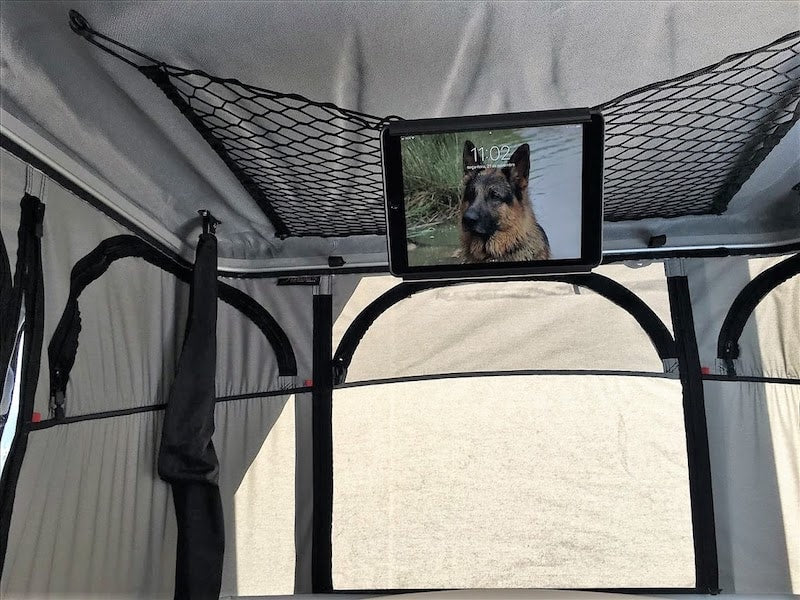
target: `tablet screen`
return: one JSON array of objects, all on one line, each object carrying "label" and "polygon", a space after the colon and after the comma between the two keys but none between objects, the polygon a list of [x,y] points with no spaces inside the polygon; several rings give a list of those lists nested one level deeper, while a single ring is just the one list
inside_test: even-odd
[{"label": "tablet screen", "polygon": [[583,125],[570,124],[551,126],[401,136],[403,186],[409,266],[491,262],[513,262],[581,258],[582,153]]},{"label": "tablet screen", "polygon": [[586,272],[599,263],[602,220],[602,118],[587,111],[556,111],[545,113],[526,113],[391,123],[383,135],[384,176],[391,271],[406,277],[475,276],[502,274],[524,274]]}]

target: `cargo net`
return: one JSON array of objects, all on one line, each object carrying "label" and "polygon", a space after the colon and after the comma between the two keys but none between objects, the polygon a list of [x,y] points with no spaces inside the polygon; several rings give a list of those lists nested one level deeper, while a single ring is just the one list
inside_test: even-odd
[{"label": "cargo net", "polygon": [[190,71],[168,65],[138,67],[142,72],[156,83],[189,120],[222,159],[269,218],[278,236],[339,236],[385,233],[385,225],[379,133],[387,120],[317,102],[292,94],[280,94],[231,80],[215,78],[200,71]]},{"label": "cargo net", "polygon": [[[750,174],[798,119],[800,91],[800,31],[758,49],[729,57],[717,64],[671,80],[641,88],[599,106],[606,120],[605,219],[611,221],[721,213]],[[342,236],[385,233],[379,136],[381,128],[394,117],[380,118],[291,94],[281,93],[157,61],[92,29],[80,15],[70,10],[71,28],[90,42],[137,68],[162,90],[218,154],[273,223],[277,236]],[[148,61],[143,67],[136,58]]]},{"label": "cargo net", "polygon": [[199,70],[189,70],[156,60],[91,28],[84,18],[75,11],[70,11],[70,27],[92,43],[136,68],[157,85],[184,115],[225,163],[269,219],[278,237],[301,236],[328,237],[386,233],[379,132],[392,117],[381,118],[308,99],[296,94],[279,93],[230,79],[216,77]]},{"label": "cargo net", "polygon": [[677,78],[633,91],[598,107],[604,114],[606,125],[604,219],[610,221],[723,213],[732,198],[765,157],[797,121],[800,114],[800,32],[795,32],[759,49],[729,57],[714,65]]}]

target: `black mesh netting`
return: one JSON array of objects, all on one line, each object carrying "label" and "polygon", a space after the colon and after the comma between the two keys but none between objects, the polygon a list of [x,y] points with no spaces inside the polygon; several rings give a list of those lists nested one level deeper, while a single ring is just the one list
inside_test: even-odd
[{"label": "black mesh netting", "polygon": [[730,57],[715,65],[678,78],[636,90],[600,106],[606,121],[605,182],[605,220],[614,221],[723,212],[734,195],[768,153],[800,117],[800,35],[798,31],[762,48]]},{"label": "black mesh netting", "polygon": [[[726,58],[719,63],[678,78],[644,87],[599,106],[606,120],[605,219],[611,221],[721,213],[744,182],[800,116],[800,32],[794,32],[764,47]],[[295,94],[280,93],[160,62],[91,29],[82,17],[71,12],[71,27],[96,45],[136,67],[162,89],[224,161],[270,219],[278,236],[341,236],[385,233],[379,138],[381,128],[389,120],[313,101]],[[119,53],[120,48],[149,62],[143,67]]]},{"label": "black mesh netting", "polygon": [[337,236],[381,233],[385,232],[379,134],[387,120],[321,103],[313,102],[297,95],[278,93],[210,76],[200,71],[190,71],[167,65],[138,68],[164,91],[220,156],[269,218],[279,236]]}]

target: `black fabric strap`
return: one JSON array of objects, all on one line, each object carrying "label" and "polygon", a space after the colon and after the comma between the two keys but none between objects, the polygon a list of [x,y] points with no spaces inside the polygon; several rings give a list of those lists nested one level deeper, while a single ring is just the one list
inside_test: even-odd
[{"label": "black fabric strap", "polygon": [[[64,311],[48,346],[48,356],[50,368],[51,394],[55,408],[55,418],[65,418],[64,402],[67,384],[76,356],[81,325],[80,320],[79,297],[85,288],[104,273],[114,261],[127,257],[137,257],[172,274],[184,282],[191,282],[192,270],[167,256],[135,236],[119,235],[105,240],[75,264],[71,273],[69,296]],[[279,375],[294,377],[297,373],[296,359],[288,336],[266,309],[244,292],[227,284],[219,283],[218,288],[220,299],[239,311],[256,325],[264,334],[277,358]]]},{"label": "black fabric strap", "polygon": [[[4,316],[5,309],[10,302],[13,286],[12,275],[10,265],[9,258],[4,241],[0,234],[0,319]],[[0,320],[0,323],[4,322]]]},{"label": "black fabric strap", "polygon": [[0,235],[0,391],[2,388],[2,384],[11,356],[16,338],[20,307],[20,295],[14,287],[9,259],[4,241]]},{"label": "black fabric strap", "polygon": [[313,296],[313,391],[312,395],[313,469],[313,514],[311,560],[312,593],[324,593],[332,591],[332,547],[333,471],[332,409],[333,387],[331,360],[333,315],[331,294]]},{"label": "black fabric strap", "polygon": [[43,335],[45,302],[41,254],[41,238],[45,205],[36,197],[26,194],[21,201],[22,210],[18,237],[19,241],[13,294],[15,304],[21,298],[25,304],[24,344],[22,351],[22,367],[20,376],[20,407],[15,434],[0,481],[0,579],[4,570],[11,521],[17,484],[27,446],[27,432],[23,425],[32,418],[36,388],[38,383]]},{"label": "black fabric strap", "polygon": [[220,593],[225,539],[221,498],[218,485],[219,464],[213,443],[215,394],[217,298],[217,239],[212,233],[202,233],[198,244],[192,282],[187,329],[175,377],[166,406],[158,459],[158,473],[163,480],[171,484],[178,528],[175,587],[175,599],[218,598]]},{"label": "black fabric strap", "polygon": [[769,292],[792,277],[800,274],[800,253],[791,257],[764,271],[747,284],[736,297],[731,306],[721,327],[717,347],[717,356],[724,361],[729,376],[737,375],[733,361],[740,356],[739,340],[746,324],[754,310]]},{"label": "black fabric strap", "polygon": [[176,482],[171,485],[176,516],[178,533],[176,559],[175,600],[218,599],[220,594],[225,540],[222,503],[219,488],[209,484],[195,482],[181,483]]},{"label": "black fabric strap", "polygon": [[683,392],[683,407],[686,436],[696,575],[696,587],[700,593],[719,593],[719,580],[710,459],[701,365],[696,339],[688,281],[686,275],[668,277],[668,288],[673,326],[678,354],[679,371]]},{"label": "black fabric strap", "polygon": [[[647,334],[661,359],[675,358],[677,354],[675,343],[668,329],[651,308],[632,292],[610,278],[596,274],[551,277],[530,277],[510,279],[488,280],[483,281],[551,281],[562,282],[590,289],[619,306],[633,316]],[[397,303],[421,291],[464,283],[460,281],[425,281],[421,282],[404,282],[387,291],[367,306],[353,321],[343,336],[333,358],[336,385],[342,383],[346,380],[346,373],[357,347],[369,328],[381,314]]]}]

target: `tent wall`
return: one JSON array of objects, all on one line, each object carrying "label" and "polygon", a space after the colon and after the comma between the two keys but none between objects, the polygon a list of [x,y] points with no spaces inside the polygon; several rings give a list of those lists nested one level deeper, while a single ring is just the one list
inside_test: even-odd
[{"label": "tent wall", "polygon": [[[176,530],[169,487],[156,476],[155,462],[163,413],[159,411],[74,423],[32,433],[17,494],[3,587],[4,598],[43,594],[82,596],[88,594],[122,595],[135,593],[143,597],[171,597],[174,577]],[[294,434],[293,399],[279,398],[258,398],[218,404],[215,416],[217,431],[213,438],[220,457],[221,488],[226,524],[226,549],[223,576],[223,593],[240,595],[293,592],[294,584]]]},{"label": "tent wall", "polygon": [[[165,402],[183,334],[189,287],[159,269],[133,257],[117,261],[81,295],[82,330],[66,398],[67,415],[78,419],[77,423],[32,425],[16,496],[0,593],[9,598],[46,594],[170,596],[174,565],[175,527],[168,487],[154,475],[162,412],[147,407]],[[710,447],[721,586],[725,592],[800,593],[800,529],[797,507],[800,502],[798,367],[795,358],[800,333],[796,319],[800,277],[790,279],[765,298],[744,330],[736,372],[749,377],[783,378],[787,382],[729,381],[717,356],[718,331],[735,296],[755,276],[783,257],[690,259],[681,263],[689,282],[701,364],[710,368],[704,382]],[[312,502],[310,471],[310,393],[281,393],[276,361],[261,331],[230,306],[219,304],[216,433],[227,534],[223,595],[270,594],[309,591]],[[504,294],[474,295],[469,286],[429,292],[401,302],[383,316],[398,332],[392,336],[371,328],[356,352],[347,380],[436,375],[449,371],[518,368],[558,368],[633,369],[670,377],[646,336],[618,309],[591,293],[563,284],[516,284],[522,292],[513,301],[526,308],[500,317]],[[51,416],[46,347],[63,312],[73,265],[106,238],[127,232],[110,219],[4,151],[0,231],[14,267],[20,199],[27,187],[47,204],[42,247],[46,299],[42,364],[34,408],[45,422]],[[396,456],[378,434],[396,423],[398,405],[390,403],[371,413],[367,398],[354,398],[335,407],[336,439],[342,476],[339,501],[352,491],[360,469],[358,448],[374,448],[370,460],[392,461]],[[273,279],[223,279],[266,307],[288,334],[299,366],[294,386],[312,378],[312,287],[279,287]],[[363,306],[397,282],[387,277],[337,276],[334,280],[334,344]],[[642,267],[604,266],[599,271],[634,290],[671,330],[672,326],[662,263]],[[600,319],[571,319],[568,334],[555,336],[567,302]],[[476,339],[486,338],[487,322],[503,333],[482,356],[468,352]],[[558,351],[565,344],[583,349],[586,361],[576,362],[575,353]],[[407,413],[408,428],[432,414]],[[377,541],[370,526],[355,532],[371,543]],[[502,340],[516,351],[505,362]],[[450,338],[432,335],[448,323]],[[97,415],[102,411],[143,411],[116,415]],[[370,423],[377,420],[372,439],[358,439],[372,430]],[[409,351],[397,351],[399,340],[407,340]]]},{"label": "tent wall", "polygon": [[[105,239],[129,232],[37,171],[27,175],[46,206],[42,251],[46,304],[41,368],[34,410],[42,421],[30,425],[29,441],[16,491],[0,594],[6,598],[45,594],[170,596],[173,587],[176,527],[169,487],[157,477],[155,465],[163,411],[157,408],[166,401],[183,338],[190,287],[142,258],[120,258],[79,297],[81,324],[78,347],[66,394],[66,423],[52,422],[47,346],[66,305],[72,266]],[[277,363],[269,343],[256,325],[226,303],[219,302],[216,427],[214,440],[221,461],[221,487],[226,525],[226,548],[223,582],[223,594],[293,593],[295,582],[295,401],[308,395],[280,391],[310,378],[311,287],[276,288],[274,280],[226,280],[264,306],[282,325],[297,353],[298,377],[279,377]],[[20,199],[25,191],[26,164],[2,151],[2,238],[14,258]]]},{"label": "tent wall", "polygon": [[344,388],[334,391],[334,485],[333,582],[336,589],[497,588],[695,588],[696,580],[681,389],[677,379],[576,374],[491,376],[403,382]]},{"label": "tent wall", "polygon": [[[696,583],[681,388],[673,361],[662,361],[643,328],[629,312],[589,289],[562,282],[527,281],[456,285],[421,291],[386,308],[367,330],[354,353],[344,382],[334,390],[333,584],[336,589],[367,589],[445,587],[566,587],[694,588]],[[627,286],[672,331],[665,268],[659,263],[634,269],[622,265],[601,267],[597,273]],[[397,283],[392,277],[362,278],[334,325],[334,342],[337,347],[360,313]],[[336,297],[350,292],[352,282],[337,280]]]},{"label": "tent wall", "polygon": [[[739,342],[741,354],[735,362],[737,375],[756,379],[752,381],[722,381],[709,378],[725,376],[726,366],[718,359],[717,344],[722,324],[734,299],[751,280],[788,256],[759,258],[736,257],[688,260],[685,264],[691,289],[701,363],[709,368],[711,374],[704,383],[714,487],[715,513],[722,589],[739,593],[800,593],[800,430],[800,297],[800,274],[778,286],[761,301],[747,322]],[[758,381],[759,378],[775,378],[782,381]]]},{"label": "tent wall", "polygon": [[[800,297],[800,277],[795,276],[772,290],[755,309],[742,334],[736,372],[748,377],[778,378],[784,382],[717,381],[726,372],[716,353],[721,325],[734,299],[751,280],[787,256],[758,258],[736,257],[676,261],[670,268],[688,275],[701,365],[709,370],[704,386],[710,445],[721,587],[727,592],[797,593],[800,510],[800,469],[796,458],[800,449],[796,352],[800,339],[797,302]],[[479,286],[466,286],[426,292],[432,299],[424,301],[421,294],[390,308],[363,338],[348,372],[348,381],[436,373],[512,367],[521,353],[535,359],[528,364],[571,367],[575,352],[562,357],[553,343],[544,349],[521,343],[524,333],[549,330],[549,340],[554,339],[552,325],[564,317],[572,290],[562,285],[560,302],[542,316],[510,308],[514,297],[536,297],[536,307],[548,302],[547,296],[530,283],[524,294],[507,294],[503,305],[512,314],[499,318],[495,303],[501,296],[496,291],[476,292]],[[617,338],[604,329],[607,323],[592,325],[586,320],[569,325],[573,332],[585,331],[595,347],[594,359],[602,363],[616,356],[645,361],[649,350],[645,344],[640,352],[633,343],[637,334],[616,328]],[[335,327],[335,339],[340,339],[350,322],[369,302],[393,286],[392,278],[363,278]],[[658,302],[657,285],[634,280],[654,267],[663,274],[663,266],[657,264],[638,272],[622,267],[601,267],[598,272],[612,274],[644,296],[669,324],[664,293]],[[485,334],[490,327],[498,327],[507,346]],[[487,352],[474,353],[476,342],[489,345]]]}]

